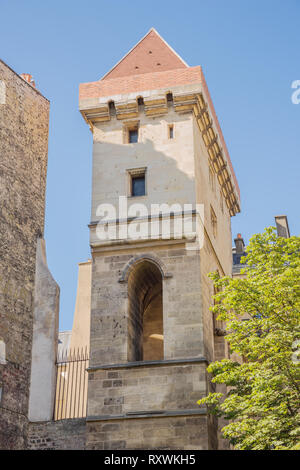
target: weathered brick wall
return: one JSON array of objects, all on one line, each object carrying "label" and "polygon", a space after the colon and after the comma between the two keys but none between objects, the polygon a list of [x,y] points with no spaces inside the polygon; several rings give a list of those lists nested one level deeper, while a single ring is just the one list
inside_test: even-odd
[{"label": "weathered brick wall", "polygon": [[32,331],[32,307],[35,271],[36,239],[43,233],[47,160],[49,109],[49,102],[42,95],[7,66],[0,60],[0,79],[5,85],[5,96],[1,98],[0,111],[0,281],[0,341],[5,342],[6,357],[0,365],[0,388],[2,388],[2,398],[0,404],[0,448],[21,448],[26,446],[26,435],[31,359]]},{"label": "weathered brick wall", "polygon": [[35,450],[85,450],[86,423],[85,418],[79,419],[71,419],[38,423],[29,423],[28,444],[28,449]]}]

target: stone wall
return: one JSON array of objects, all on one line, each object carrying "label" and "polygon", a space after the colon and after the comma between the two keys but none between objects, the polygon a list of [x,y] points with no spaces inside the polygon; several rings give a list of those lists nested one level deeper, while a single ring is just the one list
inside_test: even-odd
[{"label": "stone wall", "polygon": [[93,422],[87,422],[87,449],[93,450],[134,449],[177,449],[182,450],[195,449],[204,450],[212,448],[207,431],[208,427],[208,420],[206,416],[199,415],[197,416],[185,416],[155,417],[138,419],[112,420]]},{"label": "stone wall", "polygon": [[159,361],[155,363],[134,364],[102,370],[91,371],[89,375],[89,389],[88,416],[115,415],[136,412],[148,412],[164,410],[172,411],[198,409],[197,400],[206,395],[206,365],[199,358],[199,362],[178,361],[170,362]]},{"label": "stone wall", "polygon": [[35,423],[29,423],[28,444],[28,449],[35,450],[85,450],[86,422],[84,418],[79,419],[70,419],[58,421],[54,421]]},{"label": "stone wall", "polygon": [[172,245],[166,243],[164,247],[161,243],[151,249],[140,248],[136,246],[130,249],[119,250],[119,253],[93,253],[91,328],[91,352],[90,365],[121,363],[128,361],[128,326],[129,322],[128,293],[128,287],[127,282],[119,282],[127,263],[133,263],[137,257],[153,260],[162,265],[166,275],[163,281],[163,311],[164,333],[164,359],[197,357],[203,355],[202,310],[200,272],[200,259],[198,250],[188,250],[183,242]]},{"label": "stone wall", "polygon": [[[202,416],[188,416],[202,412],[196,402],[207,393],[206,363],[203,353],[202,312],[200,270],[200,257],[196,245],[181,242],[164,246],[161,242],[150,250],[136,246],[120,250],[118,254],[94,250],[93,255],[91,333],[91,356],[89,374],[88,399],[88,421],[93,420],[98,422],[88,426],[88,448],[153,448],[207,448],[211,446],[213,432],[210,421]],[[128,280],[136,265],[142,265],[145,259],[156,264],[162,272],[163,328],[164,355],[161,361],[128,362],[130,353],[129,341],[130,309]],[[133,415],[150,415],[151,418],[131,420]],[[104,420],[110,419],[119,421],[106,426]],[[197,432],[193,427],[192,422],[199,423]],[[110,433],[105,433],[104,429],[111,429]],[[179,413],[179,418],[173,416]],[[128,441],[128,432],[131,437]]]},{"label": "stone wall", "polygon": [[26,436],[31,360],[33,317],[32,313],[36,258],[36,239],[42,236],[44,228],[44,217],[48,138],[49,102],[39,92],[0,60],[0,80],[4,85],[0,105],[0,255],[0,340],[5,346],[5,355],[0,364],[0,387],[2,391],[0,406],[0,448],[21,448],[26,446]]},{"label": "stone wall", "polygon": [[30,388],[29,409],[28,417],[30,421],[38,422],[53,419],[56,384],[57,370],[56,364],[58,339],[59,309],[59,288],[48,269],[46,256],[45,241],[38,238],[37,244],[35,282],[33,320],[32,362]]}]

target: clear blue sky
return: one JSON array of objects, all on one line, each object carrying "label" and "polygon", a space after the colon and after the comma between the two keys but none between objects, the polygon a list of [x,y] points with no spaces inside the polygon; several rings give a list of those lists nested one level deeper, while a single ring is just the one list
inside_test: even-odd
[{"label": "clear blue sky", "polygon": [[40,91],[51,101],[45,237],[47,242],[48,265],[61,288],[60,329],[71,329],[77,282],[77,263],[90,257],[88,227],[90,215],[92,136],[78,110],[78,86],[80,82],[95,81],[102,76],[153,26],[191,66],[202,65],[241,189],[242,212],[232,219],[232,233],[242,232],[246,243],[251,235],[273,224],[274,215],[287,213],[292,234],[300,234],[299,205],[299,164],[300,106],[291,103],[291,83],[300,78],[300,0],[150,0],[85,0],[0,0],[0,32],[1,58],[19,73],[26,72],[32,74]]}]

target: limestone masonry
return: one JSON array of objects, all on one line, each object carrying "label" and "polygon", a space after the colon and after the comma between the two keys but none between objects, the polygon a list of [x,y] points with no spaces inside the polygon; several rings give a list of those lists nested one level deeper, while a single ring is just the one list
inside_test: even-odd
[{"label": "limestone masonry", "polygon": [[[211,386],[206,373],[207,364],[218,357],[227,357],[224,338],[215,335],[215,323],[209,308],[214,287],[206,274],[217,269],[221,275],[231,275],[232,265],[230,217],[240,210],[239,189],[218,121],[200,67],[189,67],[153,29],[100,81],[81,85],[79,107],[93,134],[93,167],[90,239],[92,258],[91,324],[86,447],[90,449],[207,449],[220,448],[224,445],[218,438],[218,423],[207,416],[206,411],[197,405],[197,400],[206,394]],[[172,229],[166,239],[161,231],[154,237],[124,236],[120,235],[113,239],[99,239],[100,208],[103,203],[118,207],[120,196],[127,196],[128,212],[133,211],[135,203],[140,203],[150,211],[151,204],[190,204],[203,207],[202,217],[196,209],[190,212],[195,225],[190,235],[178,237]],[[141,223],[152,225],[153,219],[138,217],[122,222],[117,216],[106,220],[107,226],[137,226]],[[142,179],[142,192],[134,193],[135,177]],[[162,206],[159,217],[163,224],[167,216]]]},{"label": "limestone masonry", "polygon": [[[80,264],[73,331],[60,336],[60,345],[71,344],[72,348],[89,347],[89,358],[85,355],[82,378],[87,378],[80,398],[80,382],[72,382],[75,359],[65,354],[57,365],[59,288],[48,270],[43,236],[48,136],[49,103],[38,91],[29,74],[20,77],[0,60],[0,233],[0,448],[57,449],[220,449],[229,447],[220,437],[221,422],[207,415],[206,408],[197,406],[197,401],[214,388],[206,371],[209,362],[229,356],[223,333],[224,325],[213,318],[210,308],[214,291],[208,272],[217,271],[222,275],[232,275],[231,217],[240,211],[240,191],[231,161],[201,67],[189,67],[153,28],[102,79],[79,85],[79,109],[93,136],[93,163],[90,229],[91,260]],[[82,414],[74,412],[77,405],[83,409]]]}]

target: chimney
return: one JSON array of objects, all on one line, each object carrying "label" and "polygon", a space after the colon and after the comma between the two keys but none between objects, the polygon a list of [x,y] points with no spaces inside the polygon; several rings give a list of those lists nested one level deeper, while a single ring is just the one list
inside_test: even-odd
[{"label": "chimney", "polygon": [[36,86],[34,80],[32,80],[32,76],[31,74],[23,73],[19,75],[21,76],[21,77],[32,86],[35,88],[36,88]]},{"label": "chimney", "polygon": [[279,216],[275,216],[275,219],[277,231],[277,236],[280,237],[286,238],[290,238],[290,234],[287,217],[286,215],[281,215]]},{"label": "chimney", "polygon": [[236,254],[240,254],[240,255],[244,253],[245,246],[244,241],[241,234],[239,232],[237,235],[237,238],[234,239],[234,241],[236,249]]}]

